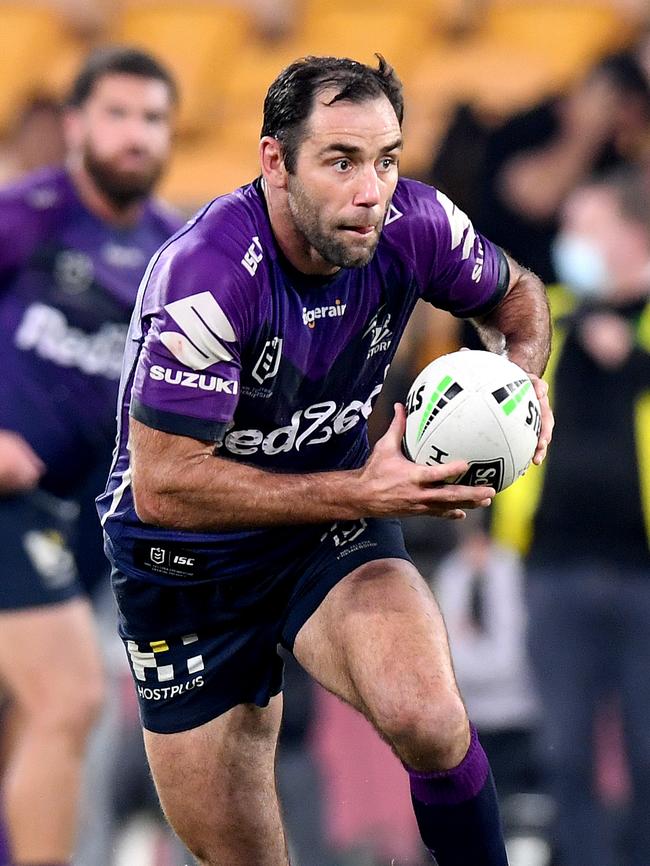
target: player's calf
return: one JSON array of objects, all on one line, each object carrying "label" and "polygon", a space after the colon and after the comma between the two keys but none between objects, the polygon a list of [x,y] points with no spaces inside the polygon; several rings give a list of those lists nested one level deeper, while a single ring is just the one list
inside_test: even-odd
[{"label": "player's calf", "polygon": [[439,866],[504,866],[508,864],[494,784],[487,758],[478,740],[476,732],[472,727],[469,747],[463,759],[456,767],[440,772],[421,772],[408,768],[413,806],[419,829],[425,846],[434,856]]}]

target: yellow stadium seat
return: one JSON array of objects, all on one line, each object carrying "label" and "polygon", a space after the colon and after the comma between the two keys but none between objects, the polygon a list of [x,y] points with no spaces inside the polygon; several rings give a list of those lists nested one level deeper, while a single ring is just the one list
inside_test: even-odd
[{"label": "yellow stadium seat", "polygon": [[368,26],[372,26],[372,16],[378,13],[381,17],[388,13],[397,13],[407,16],[422,25],[426,22],[426,26],[433,30],[447,27],[459,13],[459,9],[466,4],[466,0],[402,0],[398,3],[393,0],[357,0],[353,3],[342,0],[302,0],[303,20],[308,20],[335,14],[341,19],[341,24],[345,25],[351,13],[360,13],[364,18]]},{"label": "yellow stadium seat", "polygon": [[252,23],[244,10],[205,0],[159,0],[159,2],[133,3],[125,6],[115,28],[114,36],[117,40],[144,48],[166,63],[178,80],[181,96],[178,124],[180,133],[195,133],[209,126],[218,115],[220,90],[230,71],[234,58],[251,36]]},{"label": "yellow stadium seat", "polygon": [[412,80],[416,100],[426,102],[427,94],[435,92],[434,100],[445,99],[454,102],[465,102],[490,115],[501,117],[523,109],[535,102],[564,89],[604,53],[621,48],[630,37],[630,31],[615,11],[605,5],[579,0],[530,0],[526,2],[511,0],[496,0],[489,7],[478,32],[462,42],[424,53]]},{"label": "yellow stadium seat", "polygon": [[0,41],[0,90],[2,94],[0,101],[0,133],[5,133],[11,124],[24,101],[34,94],[52,93],[53,88],[48,78],[51,66],[56,61],[68,39],[63,20],[52,10],[46,7],[24,3],[2,2]]},{"label": "yellow stadium seat", "polygon": [[257,115],[248,119],[244,118],[222,127],[217,127],[196,141],[180,142],[175,149],[170,168],[162,182],[161,189],[162,196],[189,214],[216,196],[230,192],[234,189],[251,181],[259,174],[258,147],[260,119]]},{"label": "yellow stadium seat", "polygon": [[223,80],[220,95],[221,113],[228,117],[256,111],[261,126],[264,97],[269,86],[282,69],[304,53],[298,44],[292,41],[275,44],[268,44],[258,39],[249,39],[233,59],[229,73]]},{"label": "yellow stadium seat", "polygon": [[296,32],[296,41],[301,47],[301,53],[324,55],[346,56],[366,62],[374,62],[375,51],[382,54],[405,77],[417,55],[427,44],[434,32],[432,17],[426,10],[427,4],[416,3],[412,5],[373,3],[363,0],[351,4],[332,0],[332,2],[313,2],[309,4]]},{"label": "yellow stadium seat", "polygon": [[631,24],[612,4],[596,0],[529,0],[525,2],[510,0],[493,0],[485,17],[482,28],[482,38],[495,45],[514,46],[546,51],[555,65],[561,68],[583,69],[605,51],[618,49],[627,43],[633,35]]}]

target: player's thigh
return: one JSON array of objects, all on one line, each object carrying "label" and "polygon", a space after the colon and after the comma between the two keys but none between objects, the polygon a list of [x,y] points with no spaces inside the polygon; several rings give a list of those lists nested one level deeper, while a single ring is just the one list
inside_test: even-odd
[{"label": "player's thigh", "polygon": [[412,564],[402,559],[382,559],[366,563],[343,578],[329,593],[298,633],[293,650],[297,659],[320,683],[368,715],[384,733],[402,720],[411,707],[425,707],[428,713],[435,713],[437,707],[442,711],[449,700],[460,704],[452,667],[445,627],[437,604],[428,586]]},{"label": "player's thigh", "polygon": [[86,599],[79,597],[57,604],[0,612],[0,679],[2,686],[22,709],[45,724],[52,721],[52,714],[59,716],[61,722],[67,720],[84,726],[91,721],[101,702],[103,677],[102,668],[91,608]]},{"label": "player's thigh", "polygon": [[274,769],[276,746],[282,713],[282,695],[271,698],[267,708],[251,704],[242,704],[197,727],[177,733],[157,733],[144,729],[145,745],[150,766],[162,805],[170,821],[181,838],[190,839],[199,847],[213,843],[212,835],[231,825],[234,820],[255,820],[255,813],[275,797]]}]

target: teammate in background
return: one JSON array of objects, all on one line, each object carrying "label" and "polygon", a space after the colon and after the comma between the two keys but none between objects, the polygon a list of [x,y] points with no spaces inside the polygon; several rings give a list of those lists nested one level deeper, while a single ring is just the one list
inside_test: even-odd
[{"label": "teammate in background", "polygon": [[86,740],[101,702],[102,677],[89,604],[83,596],[67,541],[76,510],[75,493],[97,464],[106,460],[114,438],[115,401],[125,337],[138,283],[152,254],[180,224],[149,198],[168,158],[176,87],[166,70],[146,53],[116,47],[91,55],[73,84],[64,121],[69,156],[66,168],[41,170],[0,192],[0,328],[5,363],[0,381],[0,533],[3,571],[0,583],[0,683],[21,715],[20,734],[3,779],[4,808],[15,864],[68,864],[74,843],[79,779]]},{"label": "teammate in background", "polygon": [[149,760],[168,820],[203,865],[287,866],[288,860],[274,784],[274,756],[282,709],[280,642],[321,684],[363,712],[398,753],[410,775],[414,806],[424,841],[442,866],[503,866],[506,862],[495,792],[487,760],[468,721],[453,676],[442,619],[426,585],[409,560],[395,516],[414,513],[456,519],[491,501],[495,490],[441,482],[468,469],[461,461],[429,467],[412,465],[400,452],[406,411],[398,404],[392,425],[369,456],[366,423],[405,325],[418,297],[476,321],[487,343],[531,371],[545,413],[535,461],[542,461],[553,423],[541,376],[549,350],[549,318],[543,284],[474,230],[468,218],[435,189],[398,177],[403,107],[400,82],[382,58],[377,69],[343,58],[305,58],[284,70],[267,92],[260,149],[262,178],[211,203],[155,257],[138,297],[125,354],[118,449],[106,492],[99,500],[120,612],[120,624],[137,686]]}]

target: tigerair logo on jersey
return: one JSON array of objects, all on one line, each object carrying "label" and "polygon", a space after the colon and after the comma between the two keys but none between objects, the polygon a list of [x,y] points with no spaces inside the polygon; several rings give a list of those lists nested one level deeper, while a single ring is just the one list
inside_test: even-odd
[{"label": "tigerair logo on jersey", "polygon": [[337,299],[333,305],[325,305],[316,307],[309,309],[305,307],[302,308],[302,317],[303,323],[311,329],[315,328],[316,320],[328,318],[337,318],[344,315],[348,304],[342,303],[340,299]]},{"label": "tigerair logo on jersey", "polygon": [[[192,647],[200,640],[196,634],[189,634],[181,637],[181,645],[170,647],[167,640],[150,641],[147,645],[147,649],[142,649],[134,640],[127,640],[126,645],[135,679],[145,684],[152,680],[155,685],[137,685],[138,694],[143,699],[156,701],[172,699],[194,689],[204,687],[204,678],[200,673],[205,667],[202,654],[194,654],[187,657],[192,650],[186,651],[179,648]],[[180,666],[173,663],[181,652],[185,655]],[[169,686],[162,683],[173,683],[176,678],[182,681]],[[193,679],[182,680],[188,676]]]},{"label": "tigerair logo on jersey", "polygon": [[34,303],[27,308],[14,337],[15,345],[22,350],[32,350],[40,357],[63,367],[75,368],[89,375],[99,375],[112,380],[120,380],[122,360],[127,333],[126,325],[105,322],[97,332],[90,334],[70,325],[65,315],[59,310],[42,303]]},{"label": "tigerair logo on jersey", "polygon": [[149,377],[155,381],[163,381],[169,384],[183,387],[236,395],[238,391],[238,382],[234,380],[227,380],[215,375],[200,374],[193,372],[175,370],[158,365],[152,365],[149,371]]},{"label": "tigerair logo on jersey", "polygon": [[361,420],[369,417],[374,402],[383,387],[383,383],[374,387],[366,401],[354,400],[343,407],[331,400],[313,404],[304,409],[294,412],[288,425],[277,428],[265,435],[263,431],[254,429],[232,430],[225,436],[224,447],[233,454],[244,456],[255,454],[261,451],[270,456],[328,442],[335,435],[340,435],[354,428]]}]

